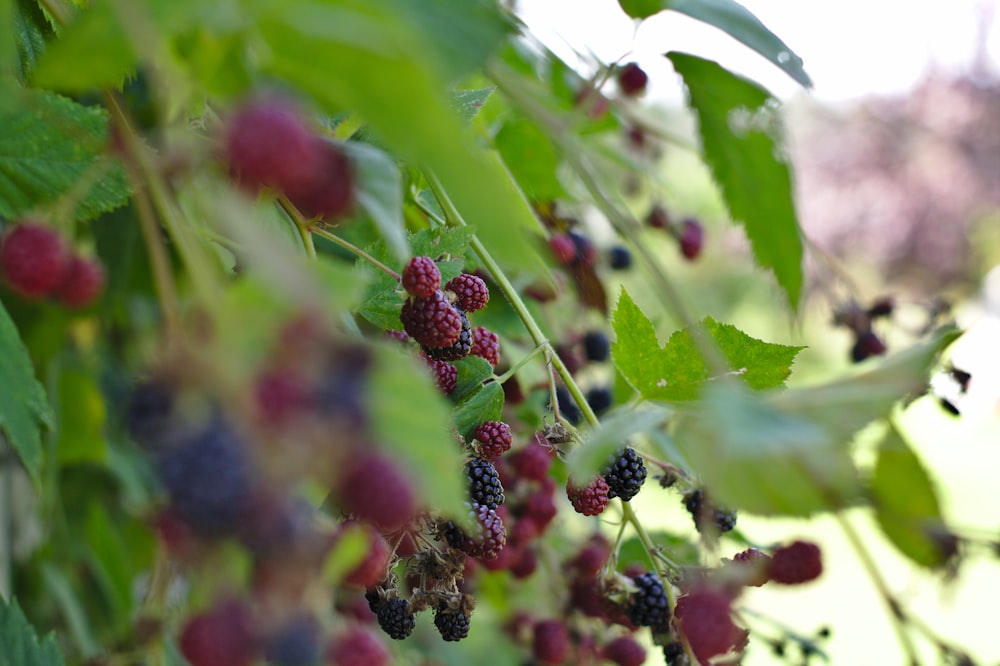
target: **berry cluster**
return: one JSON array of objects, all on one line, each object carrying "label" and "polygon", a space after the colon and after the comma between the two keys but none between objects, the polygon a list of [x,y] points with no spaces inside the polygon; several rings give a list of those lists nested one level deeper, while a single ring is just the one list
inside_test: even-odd
[{"label": "berry cluster", "polygon": [[712,530],[722,533],[728,532],[735,528],[737,518],[736,513],[724,507],[717,506],[708,500],[703,489],[699,488],[693,488],[683,495],[684,506],[691,515],[697,530],[701,533]]},{"label": "berry cluster", "polygon": [[666,231],[677,243],[682,256],[689,261],[695,261],[701,254],[704,243],[704,227],[695,217],[687,217],[678,221],[673,219],[661,205],[657,204],[652,207],[647,214],[645,221],[649,227]]},{"label": "berry cluster", "polygon": [[105,277],[103,267],[97,261],[74,253],[54,230],[38,222],[25,221],[9,229],[0,241],[0,273],[11,288],[27,300],[38,300],[52,298],[68,308],[82,309],[94,304],[104,290]]},{"label": "berry cluster", "polygon": [[874,332],[873,324],[876,320],[891,317],[895,309],[894,300],[890,297],[881,297],[873,302],[866,309],[853,300],[841,306],[834,312],[833,324],[846,328],[852,333],[854,340],[850,353],[851,362],[859,363],[873,356],[885,355],[887,349],[885,342]]}]

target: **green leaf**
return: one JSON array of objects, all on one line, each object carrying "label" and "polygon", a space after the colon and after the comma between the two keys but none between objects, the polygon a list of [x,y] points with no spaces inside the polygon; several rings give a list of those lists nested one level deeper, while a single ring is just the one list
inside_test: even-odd
[{"label": "green leaf", "polygon": [[731,379],[707,384],[699,410],[683,419],[675,435],[680,450],[720,504],[762,515],[804,516],[841,507],[860,495],[860,487],[855,468],[844,441],[822,427],[799,414],[778,409],[764,397],[750,392]]},{"label": "green leaf", "polygon": [[136,55],[125,29],[109,2],[94,2],[86,9],[79,12],[75,21],[62,29],[58,39],[50,43],[34,70],[32,80],[35,86],[73,93],[79,93],[102,88],[120,88],[127,77],[136,67]]},{"label": "green leaf", "polygon": [[107,443],[102,432],[105,422],[106,413],[104,399],[100,389],[91,375],[77,368],[67,367],[60,372],[57,382],[57,394],[56,403],[58,415],[57,442],[57,455],[60,465],[83,463],[99,463],[105,460],[107,453]]},{"label": "green leaf", "polygon": [[454,91],[451,101],[452,106],[461,118],[467,122],[471,122],[478,114],[480,110],[486,103],[496,88],[494,87],[471,90],[460,90]]},{"label": "green leaf", "polygon": [[59,611],[66,624],[69,636],[75,644],[76,650],[86,658],[93,656],[99,652],[99,646],[83,603],[75,591],[74,587],[64,571],[53,564],[47,562],[42,565],[41,571],[45,594],[50,598]]},{"label": "green leaf", "polygon": [[10,605],[0,599],[0,654],[4,655],[5,662],[14,666],[63,666],[64,662],[54,635],[50,634],[40,641],[35,630],[25,617],[16,600],[11,600]]},{"label": "green leaf", "polygon": [[724,355],[731,370],[742,377],[748,386],[757,390],[780,387],[788,376],[795,357],[803,347],[791,346],[763,342],[745,334],[733,326],[719,323],[708,317],[691,330],[685,329],[674,333],[662,349],[659,344],[653,326],[624,289],[611,319],[616,338],[612,345],[613,360],[620,373],[648,400],[686,401],[696,399],[703,384],[712,376],[695,342],[694,337],[708,335]]},{"label": "green leaf", "polygon": [[929,568],[941,567],[948,559],[939,544],[939,539],[947,534],[941,514],[937,494],[929,474],[916,454],[895,427],[891,427],[879,447],[871,487],[876,520],[886,537],[905,555],[919,565]]},{"label": "green leaf", "polygon": [[803,277],[802,264],[802,242],[794,205],[791,171],[787,161],[781,156],[783,149],[778,139],[776,101],[761,87],[722,68],[719,64],[687,54],[673,52],[666,54],[686,84],[690,106],[697,116],[704,155],[733,220],[743,224],[757,260],[761,265],[772,270],[793,309],[798,306]]},{"label": "green leaf", "polygon": [[0,375],[3,379],[0,383],[0,426],[31,477],[37,485],[43,460],[43,452],[41,444],[41,427],[53,428],[53,415],[44,388],[36,379],[31,360],[21,340],[16,327],[0,302]]},{"label": "green leaf", "polygon": [[325,559],[321,569],[323,582],[333,585],[341,583],[345,576],[352,572],[356,567],[364,561],[370,547],[370,542],[367,530],[360,524],[355,523],[347,526],[338,532],[336,541]]},{"label": "green leaf", "polygon": [[655,431],[662,428],[671,413],[661,405],[647,404],[641,407],[617,409],[602,418],[600,424],[587,433],[582,445],[573,448],[567,460],[571,475],[578,479],[586,479],[598,472],[606,465],[610,456],[623,447],[630,437]]},{"label": "green leaf", "polygon": [[[28,79],[38,60],[46,49],[46,39],[52,35],[52,31],[43,13],[35,0],[18,0],[14,20],[14,28],[17,40],[18,70],[19,77],[22,81]],[[5,3],[0,2],[0,8]]]},{"label": "green leaf", "polygon": [[504,394],[501,385],[496,382],[490,382],[475,390],[470,396],[458,403],[453,414],[453,419],[457,430],[466,441],[470,441],[476,427],[485,421],[501,419],[504,402]]},{"label": "green leaf", "polygon": [[472,390],[480,386],[485,380],[493,375],[493,369],[489,362],[479,356],[469,356],[453,363],[457,369],[456,387],[451,395],[452,399],[460,401]]},{"label": "green leaf", "polygon": [[120,168],[103,155],[108,123],[106,114],[102,109],[82,106],[66,98],[43,91],[21,91],[22,108],[0,109],[0,125],[4,130],[0,137],[0,215],[12,218],[68,194],[82,179],[93,178],[94,183],[87,183],[75,211],[76,220],[87,220],[123,205],[129,197],[129,191]]},{"label": "green leaf", "polygon": [[449,408],[426,369],[402,350],[390,348],[375,348],[376,366],[369,379],[367,402],[373,436],[401,459],[424,500],[446,512],[461,513],[466,491],[462,481],[462,452],[449,428]]},{"label": "green leaf", "polygon": [[404,261],[408,258],[410,249],[407,241],[403,213],[403,187],[401,174],[395,161],[383,151],[373,146],[355,141],[339,143],[350,158],[357,174],[355,193],[356,200],[374,222],[387,246],[398,261]]},{"label": "green leaf", "polygon": [[134,571],[131,563],[128,549],[122,537],[122,526],[116,523],[108,513],[108,509],[95,500],[88,508],[85,527],[87,560],[91,572],[102,593],[108,609],[110,624],[115,627],[122,626],[129,620],[133,606]]},{"label": "green leaf", "polygon": [[672,10],[713,26],[725,32],[766,58],[803,86],[810,87],[813,83],[803,67],[802,59],[798,56],[754,15],[743,6],[731,0],[618,0],[625,13],[635,18],[645,18],[664,10]]},{"label": "green leaf", "polygon": [[[696,543],[683,536],[660,530],[653,530],[648,534],[653,544],[663,549],[672,562],[685,566],[697,567],[701,562],[701,550]],[[630,537],[622,542],[618,554],[618,560],[619,570],[623,570],[632,564],[649,567],[649,560],[641,540],[637,537]]]},{"label": "green leaf", "polygon": [[561,161],[548,137],[539,127],[529,120],[522,118],[506,122],[497,134],[494,141],[505,163],[522,189],[535,201],[554,200],[565,196],[565,191],[557,177],[557,170]]}]

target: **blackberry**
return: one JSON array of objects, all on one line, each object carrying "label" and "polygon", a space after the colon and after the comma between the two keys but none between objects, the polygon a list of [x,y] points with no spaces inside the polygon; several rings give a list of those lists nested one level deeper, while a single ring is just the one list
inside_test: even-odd
[{"label": "blackberry", "polygon": [[161,380],[144,380],[134,385],[127,400],[124,419],[126,428],[131,437],[142,446],[153,449],[161,447],[173,422],[172,418],[174,406],[174,389]]},{"label": "blackberry", "polygon": [[874,300],[867,310],[867,314],[870,319],[886,317],[890,317],[893,313],[895,309],[895,299],[891,296],[883,296]]},{"label": "blackberry", "polygon": [[497,558],[506,544],[506,532],[502,519],[497,515],[496,511],[485,506],[473,505],[472,509],[474,520],[477,526],[473,534],[467,534],[462,528],[452,521],[446,522],[441,528],[442,535],[447,543],[452,547],[480,560],[492,560]]},{"label": "blackberry", "polygon": [[65,270],[61,281],[55,292],[55,297],[65,306],[75,309],[83,309],[93,304],[99,297],[104,288],[105,280],[105,274],[102,265],[95,260],[74,256]]},{"label": "blackberry", "polygon": [[391,655],[381,639],[364,626],[354,625],[335,638],[328,644],[325,655],[327,662],[341,666],[388,666],[391,662]]},{"label": "blackberry", "polygon": [[731,616],[731,600],[729,596],[719,591],[698,590],[678,599],[675,610],[675,617],[677,628],[686,639],[692,651],[701,663],[708,663],[712,657],[726,653],[739,644],[745,636],[744,632],[733,623]]},{"label": "blackberry", "polygon": [[737,516],[736,512],[726,509],[717,507],[714,511],[714,522],[720,533],[725,533],[730,531],[735,528],[737,521]]},{"label": "blackberry", "polygon": [[549,247],[555,257],[560,264],[567,265],[574,263],[577,255],[576,245],[570,236],[566,234],[555,234],[549,240]]},{"label": "blackberry", "polygon": [[384,604],[384,600],[379,593],[379,587],[374,587],[366,589],[364,596],[370,611],[377,614],[379,608]]},{"label": "blackberry", "polygon": [[431,358],[440,361],[452,361],[459,360],[468,356],[471,352],[473,344],[473,337],[471,325],[465,312],[456,309],[460,317],[461,326],[459,336],[455,342],[448,346],[435,347],[425,346],[421,349]]},{"label": "blackberry", "polygon": [[677,666],[681,663],[681,659],[684,654],[684,648],[679,642],[672,642],[663,645],[663,650],[666,666]]},{"label": "blackberry", "polygon": [[249,609],[241,602],[236,600],[222,601],[211,609],[189,619],[183,627],[178,641],[181,654],[193,666],[248,666],[254,658],[252,627],[252,620]]},{"label": "blackberry", "polygon": [[479,453],[488,460],[495,459],[510,449],[512,442],[511,430],[509,424],[499,421],[486,421],[477,427],[474,434],[474,439],[479,442]]},{"label": "blackberry", "polygon": [[684,258],[690,261],[695,260],[701,253],[704,240],[704,231],[702,225],[695,218],[687,218],[682,221],[680,229],[676,231],[680,250]]},{"label": "blackberry", "polygon": [[554,453],[547,447],[543,445],[540,436],[536,436],[526,446],[511,453],[509,457],[509,461],[517,474],[522,477],[541,482],[547,478],[554,459]]},{"label": "blackberry", "polygon": [[456,306],[461,310],[467,312],[475,312],[482,309],[489,300],[489,290],[484,280],[475,275],[463,273],[449,281],[444,288],[448,291],[453,292],[456,296]]},{"label": "blackberry", "polygon": [[654,205],[650,210],[645,220],[647,225],[654,228],[669,229],[671,225],[670,219],[666,209],[659,205]]},{"label": "blackberry", "polygon": [[176,447],[162,451],[157,460],[157,471],[170,496],[171,506],[180,518],[196,532],[204,536],[222,536],[235,532],[251,494],[251,469],[242,444],[235,431],[221,419],[215,418],[202,428],[184,436]]},{"label": "blackberry", "polygon": [[851,360],[855,363],[859,363],[867,359],[872,356],[884,355],[887,350],[886,346],[882,340],[871,330],[867,330],[858,334],[851,350]]},{"label": "blackberry", "polygon": [[498,364],[500,359],[499,354],[499,339],[497,334],[484,327],[480,326],[473,329],[473,345],[470,354],[486,359],[495,368]]},{"label": "blackberry", "polygon": [[319,666],[321,654],[319,639],[319,628],[313,619],[306,617],[296,617],[287,622],[268,642],[265,652],[267,661],[275,666]]},{"label": "blackberry", "polygon": [[813,543],[802,541],[796,541],[774,551],[768,569],[769,578],[777,583],[791,585],[807,582],[819,577],[823,570],[820,547]]},{"label": "blackberry", "polygon": [[374,451],[364,451],[354,456],[348,463],[338,479],[337,495],[344,510],[363,520],[369,521],[384,531],[390,531],[407,523],[416,511],[416,496],[409,479],[394,461]]},{"label": "blackberry", "polygon": [[386,600],[375,609],[378,623],[382,630],[394,640],[402,640],[409,636],[415,626],[415,615],[412,611],[408,600],[399,597]]},{"label": "blackberry", "polygon": [[605,509],[609,502],[608,492],[609,488],[605,479],[599,475],[583,486],[574,486],[572,479],[567,481],[566,490],[567,496],[576,512],[589,516],[600,515]]},{"label": "blackberry", "polygon": [[602,362],[607,360],[610,355],[610,342],[606,334],[601,331],[592,331],[585,334],[583,340],[583,345],[586,357],[590,362]]},{"label": "blackberry", "polygon": [[632,578],[638,589],[629,599],[625,608],[628,618],[635,624],[639,626],[649,626],[656,633],[667,629],[670,618],[670,608],[666,592],[662,581],[656,572],[648,572]]},{"label": "blackberry", "polygon": [[770,556],[755,548],[749,548],[733,556],[733,566],[742,573],[742,584],[749,586],[760,587],[769,580],[769,569],[771,560]]},{"label": "blackberry", "polygon": [[410,295],[425,298],[431,297],[440,289],[441,281],[441,276],[439,268],[431,258],[426,256],[418,256],[412,258],[403,269],[401,277],[401,283],[403,287]]},{"label": "blackberry", "polygon": [[556,387],[556,396],[560,414],[573,425],[578,425],[582,417],[582,413],[577,406],[575,401],[565,386],[561,385]]},{"label": "blackberry", "polygon": [[488,507],[490,509],[495,509],[505,501],[503,488],[495,467],[488,460],[474,459],[465,464],[465,470],[467,485],[470,499],[475,504]]},{"label": "blackberry", "polygon": [[405,302],[401,310],[400,318],[406,332],[420,344],[426,347],[449,347],[458,340],[463,330],[463,320],[459,311],[451,305],[442,292],[439,291],[427,298],[415,297]]},{"label": "blackberry", "polygon": [[615,245],[608,249],[608,256],[609,266],[615,270],[624,270],[630,268],[633,262],[632,254],[627,247]]},{"label": "blackberry", "polygon": [[551,619],[538,622],[534,625],[532,645],[534,658],[543,664],[559,664],[568,656],[571,646],[568,629],[562,621],[557,619]]},{"label": "blackberry", "polygon": [[451,610],[446,605],[442,605],[435,610],[434,623],[444,641],[460,641],[468,636],[470,625],[470,616],[460,610]]},{"label": "blackberry", "polygon": [[618,85],[624,95],[630,97],[638,96],[644,92],[648,83],[648,76],[640,66],[636,62],[631,62],[618,69],[617,78]]},{"label": "blackberry", "polygon": [[604,660],[610,661],[620,666],[642,666],[646,660],[646,649],[631,636],[626,635],[616,638],[604,645],[601,651]]},{"label": "blackberry", "polygon": [[597,256],[597,251],[592,241],[587,236],[576,230],[571,230],[567,234],[573,243],[575,248],[575,256],[571,264],[575,266],[590,267],[595,264]]},{"label": "blackberry", "polygon": [[0,246],[0,270],[11,288],[27,299],[35,300],[52,294],[59,286],[72,257],[69,250],[55,231],[44,225],[33,222],[25,222],[10,229],[5,235]]},{"label": "blackberry", "polygon": [[592,387],[585,395],[588,404],[595,414],[600,416],[610,408],[613,402],[613,397],[611,391],[608,387]]},{"label": "blackberry", "polygon": [[444,395],[450,395],[455,389],[457,385],[457,367],[444,361],[440,361],[425,357],[425,361],[434,376],[436,385]]},{"label": "blackberry", "polygon": [[328,138],[314,137],[315,150],[319,158],[318,168],[311,174],[309,179],[290,184],[283,189],[291,203],[307,218],[339,218],[350,214],[354,201],[354,175],[351,160],[338,143]]},{"label": "blackberry", "polygon": [[703,490],[698,487],[687,492],[683,497],[684,506],[691,515],[698,533],[702,533],[711,522],[720,534],[730,531],[735,527],[737,519],[736,513],[727,508],[715,506],[707,498]]},{"label": "blackberry", "polygon": [[630,501],[640,490],[647,476],[647,471],[642,458],[630,447],[626,447],[614,455],[608,465],[602,473],[609,487],[608,498],[620,497],[622,501]]}]

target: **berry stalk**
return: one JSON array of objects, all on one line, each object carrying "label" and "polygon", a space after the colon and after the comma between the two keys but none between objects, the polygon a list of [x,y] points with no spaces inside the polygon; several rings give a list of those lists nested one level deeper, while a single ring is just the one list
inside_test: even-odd
[{"label": "berry stalk", "polygon": [[311,233],[315,234],[332,242],[361,258],[388,275],[398,282],[401,278],[400,274],[387,266],[360,248],[319,226],[312,226],[310,229]]}]

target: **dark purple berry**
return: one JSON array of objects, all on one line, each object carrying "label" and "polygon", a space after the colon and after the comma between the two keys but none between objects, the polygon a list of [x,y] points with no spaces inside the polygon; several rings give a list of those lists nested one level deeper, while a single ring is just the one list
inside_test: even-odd
[{"label": "dark purple berry", "polygon": [[375,610],[378,623],[382,630],[394,640],[401,640],[407,638],[415,627],[415,616],[407,600],[398,597],[385,600]]},{"label": "dark purple berry", "polygon": [[671,221],[666,209],[659,205],[654,205],[650,210],[646,218],[646,224],[653,228],[668,229],[671,227]]},{"label": "dark purple berry", "polygon": [[578,425],[582,418],[582,414],[575,401],[567,388],[560,384],[556,389],[557,402],[561,416],[574,425]]},{"label": "dark purple berry", "polygon": [[442,605],[435,610],[434,623],[444,641],[460,641],[468,636],[470,625],[470,616],[458,609],[449,609],[446,605]]},{"label": "dark purple berry", "polygon": [[647,471],[643,460],[635,450],[630,447],[626,447],[612,457],[608,465],[602,473],[608,484],[610,498],[619,497],[623,501],[630,501],[640,490],[647,476]]},{"label": "dark purple berry", "polygon": [[474,439],[479,442],[479,453],[488,460],[495,459],[510,449],[512,442],[511,428],[508,424],[498,421],[486,421],[477,427],[474,434]]},{"label": "dark purple berry", "polygon": [[670,608],[665,589],[662,581],[656,572],[649,572],[632,578],[638,590],[629,598],[625,608],[628,617],[635,625],[652,627],[655,633],[668,628],[670,617]]},{"label": "dark purple berry", "polygon": [[583,346],[587,359],[592,362],[602,362],[607,360],[610,355],[610,343],[606,334],[601,331],[592,331],[585,334],[583,341]]},{"label": "dark purple berry", "polygon": [[610,267],[615,270],[624,270],[632,267],[633,259],[629,249],[623,246],[613,246],[608,251],[608,259]]},{"label": "dark purple berry", "polygon": [[420,344],[426,347],[448,347],[458,342],[463,330],[463,320],[459,310],[452,306],[442,292],[438,291],[428,298],[415,297],[405,302],[401,311],[400,318],[407,333]]},{"label": "dark purple berry", "polygon": [[27,299],[36,300],[52,294],[60,285],[72,258],[70,250],[55,231],[44,225],[32,222],[26,222],[13,227],[4,235],[0,249],[0,271],[12,289]]},{"label": "dark purple berry", "polygon": [[232,600],[219,603],[208,611],[190,618],[184,626],[179,638],[180,653],[193,666],[249,666],[255,655],[255,644],[252,634],[252,624],[249,610],[241,601]]},{"label": "dark purple berry", "polygon": [[425,298],[431,297],[440,289],[441,281],[440,270],[432,258],[424,256],[418,256],[411,259],[403,269],[401,277],[401,283],[403,287],[410,295]]},{"label": "dark purple berry", "polygon": [[688,218],[683,220],[677,233],[677,238],[680,250],[685,259],[692,261],[696,259],[701,253],[704,241],[704,231],[702,225],[696,220],[692,218]]},{"label": "dark purple berry", "polygon": [[484,327],[480,326],[473,329],[473,344],[470,354],[486,359],[494,368],[499,362],[499,339],[497,334]]},{"label": "dark purple berry", "polygon": [[594,387],[587,391],[585,396],[588,404],[594,413],[599,416],[606,412],[611,406],[613,402],[613,398],[611,390],[607,387]]},{"label": "dark purple berry", "polygon": [[473,343],[473,334],[471,325],[465,313],[460,310],[456,310],[459,314],[461,323],[460,333],[458,338],[452,345],[439,347],[425,346],[422,347],[424,353],[433,360],[444,361],[452,361],[459,360],[471,354]]},{"label": "dark purple berry", "polygon": [[618,70],[617,79],[619,87],[624,95],[631,97],[637,96],[641,94],[645,91],[648,81],[648,76],[637,63],[631,62],[622,67]]},{"label": "dark purple berry", "polygon": [[489,461],[481,459],[472,459],[465,466],[466,482],[470,499],[475,504],[485,506],[494,510],[504,502],[504,491],[495,467]]},{"label": "dark purple berry", "polygon": [[313,619],[306,617],[297,617],[286,622],[268,642],[265,652],[267,661],[275,666],[320,666],[321,648],[319,640],[319,627]]},{"label": "dark purple berry", "polygon": [[480,560],[492,560],[497,558],[506,544],[506,530],[502,520],[496,511],[486,506],[473,505],[472,512],[475,525],[471,534],[466,532],[457,524],[451,521],[444,523],[441,528],[441,533],[447,543],[452,547]]},{"label": "dark purple berry", "polygon": [[859,333],[851,350],[851,358],[853,362],[858,363],[863,361],[873,356],[885,355],[887,349],[883,341],[871,330],[867,330]]},{"label": "dark purple berry", "polygon": [[137,383],[132,389],[127,401],[125,411],[125,425],[131,437],[139,444],[150,449],[160,448],[171,426],[174,406],[174,389],[162,380],[151,379]]}]

